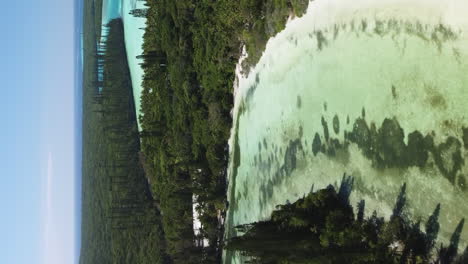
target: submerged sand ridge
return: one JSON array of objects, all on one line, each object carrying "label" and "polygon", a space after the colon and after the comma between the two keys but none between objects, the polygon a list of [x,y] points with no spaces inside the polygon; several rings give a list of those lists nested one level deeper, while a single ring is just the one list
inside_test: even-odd
[{"label": "submerged sand ridge", "polygon": [[[340,0],[324,1],[318,0],[311,3],[306,15],[289,23],[285,30],[270,40],[262,58],[247,77],[239,76],[234,112],[234,125],[231,140],[230,184],[229,191],[230,206],[227,222],[228,236],[233,234],[232,226],[267,218],[276,205],[295,200],[309,192],[312,186],[316,189],[339,183],[344,173],[355,177],[355,188],[350,199],[354,205],[361,199],[366,199],[366,212],[369,216],[375,209],[380,215],[389,216],[401,186],[407,183],[408,213],[416,219],[426,220],[438,203],[442,203],[440,241],[447,241],[460,220],[468,214],[466,181],[468,176],[468,103],[468,50],[466,4],[461,1],[442,3],[435,1],[378,1],[360,0],[349,3]],[[468,241],[468,231],[462,233],[462,245]],[[234,262],[241,262],[240,258],[234,258]]]}]

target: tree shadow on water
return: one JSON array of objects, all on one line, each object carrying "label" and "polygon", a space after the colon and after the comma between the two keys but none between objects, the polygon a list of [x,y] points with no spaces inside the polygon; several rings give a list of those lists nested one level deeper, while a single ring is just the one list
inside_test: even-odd
[{"label": "tree shadow on water", "polygon": [[397,197],[391,217],[386,221],[383,217],[379,217],[375,211],[370,217],[365,217],[365,201],[361,200],[357,205],[356,216],[350,202],[350,197],[354,183],[354,177],[344,174],[338,189],[331,185],[324,189],[314,191],[313,185],[310,193],[295,202],[278,205],[276,210],[272,212],[270,220],[262,221],[236,227],[246,233],[242,236],[236,237],[229,240],[226,249],[234,251],[240,251],[243,255],[250,256],[254,263],[400,263],[455,264],[468,263],[468,248],[459,256],[458,249],[465,219],[462,219],[455,230],[448,246],[441,245],[436,248],[436,242],[440,228],[439,219],[441,204],[437,205],[425,224],[425,231],[421,231],[421,221],[413,222],[405,210],[408,200],[406,183],[403,184]]}]

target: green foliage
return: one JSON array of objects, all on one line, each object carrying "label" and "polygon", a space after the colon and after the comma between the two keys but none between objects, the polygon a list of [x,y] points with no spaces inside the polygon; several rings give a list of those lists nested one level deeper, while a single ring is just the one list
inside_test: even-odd
[{"label": "green foliage", "polygon": [[307,1],[295,1],[261,0],[220,1],[163,0],[147,2],[148,8],[145,12],[147,23],[143,46],[144,54],[140,56],[144,71],[143,90],[141,100],[142,114],[140,118],[142,130],[142,149],[148,160],[149,178],[153,195],[160,201],[163,214],[163,225],[168,247],[168,252],[174,262],[187,263],[188,246],[193,239],[193,232],[189,231],[193,220],[192,213],[192,196],[196,197],[197,208],[202,224],[201,235],[209,240],[209,247],[203,248],[200,258],[204,263],[219,262],[221,258],[221,248],[223,233],[223,226],[219,220],[224,216],[226,208],[226,172],[228,157],[228,140],[232,124],[230,112],[233,106],[232,90],[235,66],[239,58],[241,45],[246,44],[248,51],[252,54],[250,62],[255,63],[264,48],[267,39],[283,28],[288,16],[297,10],[304,10],[303,6]]},{"label": "green foliage", "polygon": [[352,186],[352,179],[345,176],[338,192],[331,186],[308,195],[292,204],[280,205],[271,215],[270,220],[238,226],[237,229],[244,235],[231,238],[226,247],[227,250],[241,251],[244,255],[251,257],[252,263],[396,263],[405,264],[428,263],[440,264],[461,263],[467,259],[467,250],[457,257],[457,251],[464,220],[460,222],[453,234],[448,247],[441,246],[436,249],[433,243],[437,237],[439,227],[438,218],[440,206],[438,206],[426,224],[426,233],[420,229],[420,222],[414,223],[401,215],[407,201],[404,184],[396,203],[394,213],[389,221],[379,218],[375,212],[370,218],[364,218],[363,213],[364,201],[359,202],[358,218],[355,217],[348,198],[339,195],[348,192]]},{"label": "green foliage", "polygon": [[95,29],[96,39],[100,41],[101,35],[102,22],[103,0],[94,0],[93,3],[93,7],[95,15],[94,17]]},{"label": "green foliage", "polygon": [[[85,38],[85,57],[83,123],[83,195],[82,248],[79,262],[85,264],[126,263],[168,263],[168,258],[165,253],[165,242],[157,203],[151,195],[143,169],[139,152],[140,144],[136,121],[136,117],[129,70],[127,61],[123,36],[123,25],[121,20],[112,20],[108,26],[108,37],[97,53],[94,31]],[[99,82],[97,76],[104,76]]]}]

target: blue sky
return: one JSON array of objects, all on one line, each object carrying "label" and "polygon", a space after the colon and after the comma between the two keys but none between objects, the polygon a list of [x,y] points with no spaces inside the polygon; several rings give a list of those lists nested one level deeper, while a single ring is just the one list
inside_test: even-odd
[{"label": "blue sky", "polygon": [[0,21],[2,28],[0,75],[2,82],[2,102],[0,106],[3,122],[0,131],[0,158],[1,182],[0,201],[2,209],[0,217],[0,263],[17,264],[60,264],[75,263],[79,241],[77,225],[79,217],[76,198],[76,184],[75,180],[77,151],[75,139],[80,133],[76,126],[74,85],[75,81],[74,26],[74,0],[10,0],[2,2],[2,15]]}]

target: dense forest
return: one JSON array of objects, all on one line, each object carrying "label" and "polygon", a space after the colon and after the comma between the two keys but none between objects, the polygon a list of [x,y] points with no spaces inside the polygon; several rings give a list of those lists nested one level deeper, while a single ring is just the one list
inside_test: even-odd
[{"label": "dense forest", "polygon": [[[270,220],[243,225],[236,227],[244,235],[228,240],[227,249],[239,251],[250,258],[251,263],[288,263],[292,264],[305,263],[318,263],[322,264],[343,263],[366,263],[411,264],[423,263],[446,264],[462,264],[468,262],[468,246],[463,253],[458,251],[460,237],[464,224],[464,218],[460,221],[453,233],[448,245],[436,244],[440,225],[438,220],[441,206],[437,206],[432,214],[425,223],[411,221],[405,207],[407,202],[406,185],[403,185],[395,203],[392,215],[387,222],[383,217],[378,217],[376,211],[369,217],[364,216],[365,200],[360,201],[357,205],[357,215],[348,200],[352,190],[353,178],[344,176],[341,184],[338,190],[331,185],[324,189],[313,192],[295,202],[277,206],[277,210],[273,211]],[[424,232],[420,226],[424,224]]]},{"label": "dense forest", "polygon": [[[226,195],[226,172],[228,157],[228,140],[232,123],[230,112],[233,106],[233,86],[235,65],[239,58],[242,45],[245,44],[250,56],[248,63],[253,64],[259,57],[269,37],[283,29],[288,17],[303,14],[308,4],[308,0],[279,1],[275,0],[253,1],[200,1],[184,0],[176,1],[147,1],[147,27],[144,37],[144,53],[140,56],[145,74],[143,83],[141,124],[142,128],[142,150],[148,160],[147,169],[153,195],[161,204],[163,227],[167,244],[167,252],[174,263],[220,263],[223,241],[223,219],[227,208]],[[202,227],[199,234],[192,233],[192,205],[195,200]],[[192,246],[201,239],[209,241],[198,249]]]},{"label": "dense forest", "polygon": [[[100,44],[102,1],[85,1],[84,69],[83,160],[83,217],[81,263],[164,263],[220,263],[224,246],[224,218],[228,205],[226,197],[226,173],[229,153],[228,144],[232,122],[234,70],[244,45],[249,55],[244,66],[246,70],[257,62],[269,38],[282,30],[289,17],[302,15],[307,7],[309,0],[239,0],[233,1],[147,0],[147,9],[133,11],[133,15],[147,17],[147,26],[144,37],[144,53],[139,57],[144,70],[143,91],[141,99],[142,115],[138,117],[142,130],[138,132],[134,101],[124,41],[123,26],[121,19],[112,20],[106,27],[107,37]],[[439,246],[434,243],[437,236],[439,207],[435,210],[423,233],[419,227],[421,223],[413,223],[403,213],[405,198],[404,187],[397,201],[392,218],[387,222],[375,214],[370,217],[364,217],[364,202],[359,203],[356,217],[349,202],[351,178],[345,178],[338,191],[332,187],[312,193],[296,202],[278,207],[271,220],[238,227],[247,234],[228,240],[227,249],[241,251],[260,263],[341,263],[345,260],[352,263],[428,263],[432,259],[444,263],[464,263],[468,253],[457,255],[459,235],[463,227],[463,219],[455,232],[449,246]],[[202,227],[194,232],[194,204]]]},{"label": "dense forest", "polygon": [[93,16],[94,8],[88,2],[85,7],[85,27],[87,33],[84,37],[85,55],[83,125],[83,193],[82,248],[80,256],[80,263],[168,263],[168,257],[164,254],[165,248],[164,236],[161,225],[161,216],[156,202],[152,197],[144,171],[144,157],[140,151],[140,141],[137,126],[134,102],[123,36],[123,24],[120,19],[112,20],[106,27],[106,40],[97,47],[95,24],[93,19],[86,19]]},{"label": "dense forest", "polygon": [[[121,20],[113,20],[105,30],[107,37],[104,43],[100,43],[101,37],[102,1],[85,1],[84,20],[84,108],[83,205],[83,237],[80,263],[220,263],[223,243],[223,220],[226,208],[226,171],[228,156],[228,141],[231,125],[232,92],[235,64],[239,58],[241,45],[245,43],[251,55],[249,63],[254,63],[255,53],[260,54],[268,38],[283,28],[288,16],[302,14],[307,6],[307,0],[277,1],[148,1],[146,10],[135,10],[134,16],[147,16],[144,51],[140,57],[145,72],[141,122],[143,131],[138,134],[132,95],[124,44]],[[195,201],[202,226],[197,234],[193,229],[193,205]]]}]

